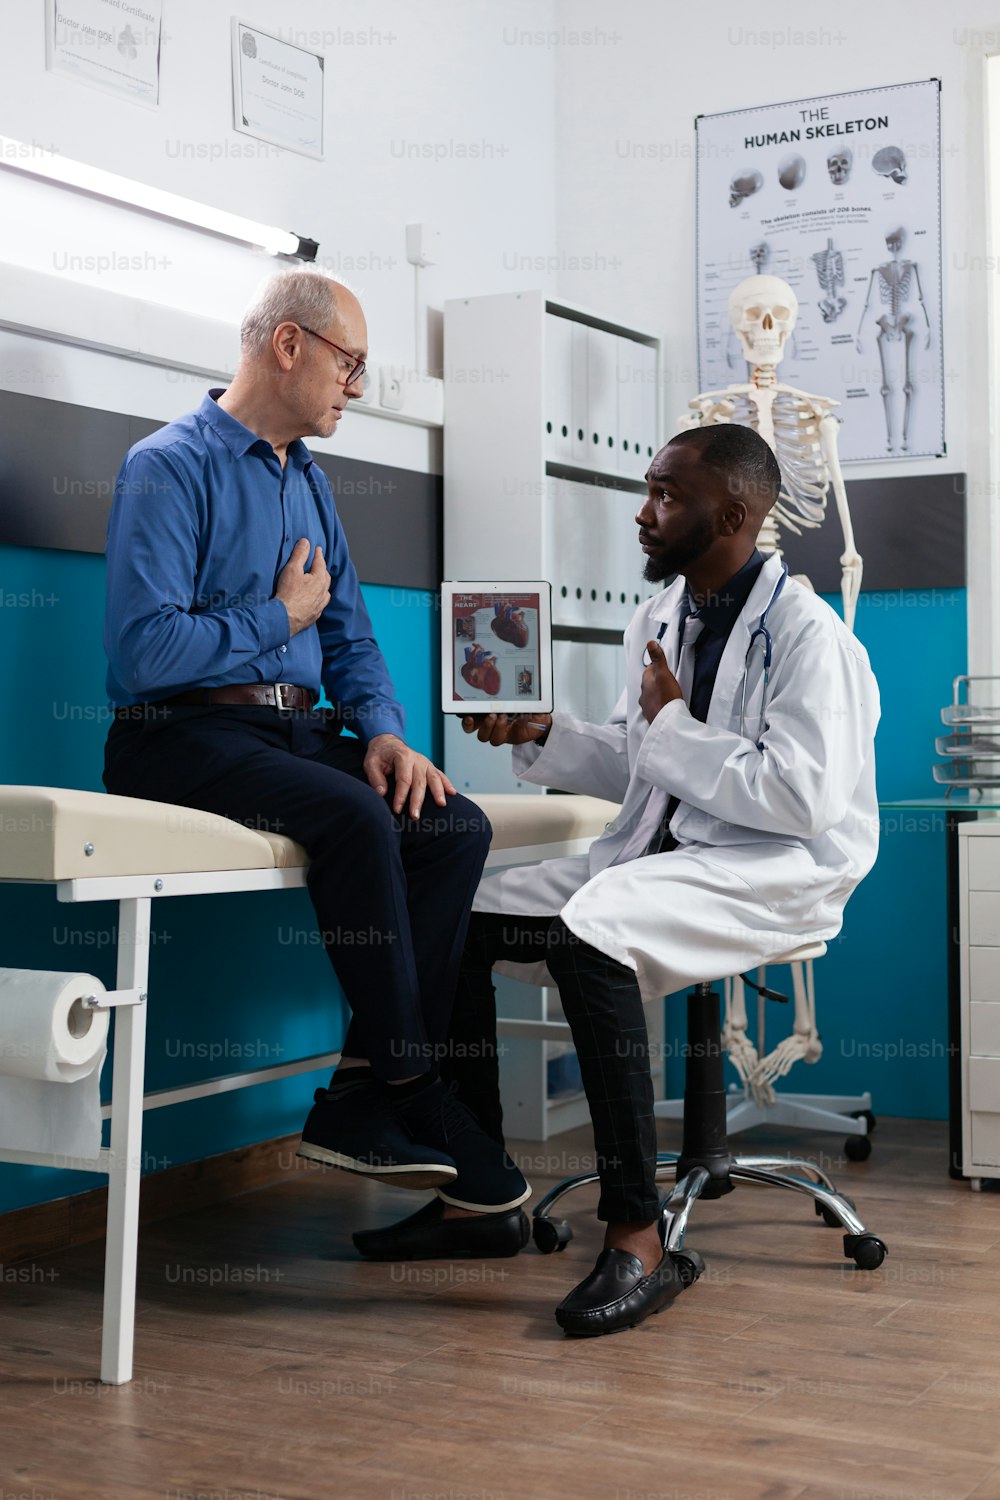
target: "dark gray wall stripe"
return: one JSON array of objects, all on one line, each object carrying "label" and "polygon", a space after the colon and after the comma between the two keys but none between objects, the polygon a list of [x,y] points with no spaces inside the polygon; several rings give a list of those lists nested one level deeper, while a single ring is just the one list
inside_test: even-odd
[{"label": "dark gray wall stripe", "polygon": [[[0,394],[0,543],[102,553],[115,473],[127,448],[161,424],[119,414],[8,392]],[[935,473],[847,482],[858,548],[865,560],[865,591],[965,586],[965,475]],[[442,575],[442,486],[439,476],[324,454],[315,456],[331,482],[359,574],[366,582],[436,590]],[[786,532],[783,544],[791,571],[807,573],[820,592],[839,590],[842,539],[832,496],[824,526],[798,537]],[[623,486],[641,491],[643,486],[627,479]]]},{"label": "dark gray wall stripe", "polygon": [[[894,478],[848,479],[847,489],[857,549],[864,559],[863,591],[964,587],[966,582],[965,527],[966,475],[933,473]],[[843,537],[832,494],[822,528],[797,536],[784,531],[782,545],[791,573],[804,572],[819,592],[839,593],[841,573],[839,559],[843,549]]]},{"label": "dark gray wall stripe", "polygon": [[[0,391],[0,543],[103,553],[116,472],[128,447],[164,424],[38,397]],[[324,454],[314,456],[330,480],[358,573],[364,582],[437,590],[442,576],[442,483],[439,476]]]}]

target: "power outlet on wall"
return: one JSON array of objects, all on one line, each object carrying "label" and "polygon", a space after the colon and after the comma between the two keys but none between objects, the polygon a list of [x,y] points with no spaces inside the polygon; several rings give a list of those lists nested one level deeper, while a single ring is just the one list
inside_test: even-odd
[{"label": "power outlet on wall", "polygon": [[403,367],[386,366],[381,368],[379,372],[380,390],[380,405],[389,410],[399,411],[403,409],[404,403],[404,372]]}]

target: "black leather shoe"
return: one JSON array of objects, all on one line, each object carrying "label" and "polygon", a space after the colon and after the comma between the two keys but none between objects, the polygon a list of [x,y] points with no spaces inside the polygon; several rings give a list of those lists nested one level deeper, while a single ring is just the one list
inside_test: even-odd
[{"label": "black leather shoe", "polygon": [[[650,1274],[644,1274],[640,1258],[619,1249],[603,1249],[597,1260],[594,1269],[555,1309],[556,1320],[566,1333],[577,1337],[596,1336],[616,1332],[634,1326],[673,1300],[685,1286],[676,1264],[665,1250],[660,1262]],[[666,1226],[660,1218],[661,1244]]]},{"label": "black leather shoe", "polygon": [[530,1239],[530,1226],[526,1215],[519,1209],[481,1215],[474,1218],[443,1219],[445,1205],[436,1197],[410,1217],[385,1228],[358,1232],[352,1235],[353,1243],[362,1255],[371,1260],[441,1260],[502,1258],[516,1255]]},{"label": "black leather shoe", "polygon": [[313,1107],[306,1121],[297,1155],[401,1187],[421,1190],[454,1183],[459,1174],[452,1156],[420,1142],[397,1119],[386,1085],[371,1077],[343,1083],[331,1090],[316,1089]]}]

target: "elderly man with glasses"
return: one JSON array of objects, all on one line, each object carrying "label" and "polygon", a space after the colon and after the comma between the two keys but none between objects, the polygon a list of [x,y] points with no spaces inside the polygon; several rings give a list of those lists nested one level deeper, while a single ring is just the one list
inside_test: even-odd
[{"label": "elderly man with glasses", "polygon": [[[520,1205],[530,1192],[518,1168],[444,1087],[439,1074],[472,900],[489,846],[489,822],[428,759],[405,744],[403,712],[375,640],[328,481],[302,440],[305,435],[331,436],[363,386],[368,331],[360,304],[347,288],[314,272],[294,271],[272,277],[242,319],[240,365],[228,389],[209,390],[198,409],[133,446],[121,466],[108,528],[105,636],[108,694],[115,711],[106,746],[104,780],[107,791],[205,810],[294,838],[309,851],[308,887],[324,946],[353,1013],[330,1088],[317,1090],[299,1148],[304,1157],[400,1186],[436,1188],[441,1219],[467,1218],[484,1253],[515,1253],[528,1235]],[[316,709],[321,685],[333,708]]]}]

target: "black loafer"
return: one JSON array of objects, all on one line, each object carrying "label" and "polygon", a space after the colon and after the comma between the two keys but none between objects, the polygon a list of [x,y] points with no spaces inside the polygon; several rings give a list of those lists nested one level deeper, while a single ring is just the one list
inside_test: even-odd
[{"label": "black loafer", "polygon": [[356,1232],[352,1237],[354,1245],[363,1256],[372,1260],[440,1260],[504,1258],[516,1255],[530,1239],[530,1226],[526,1215],[520,1209],[480,1215],[474,1218],[443,1219],[444,1205],[439,1198],[435,1198],[411,1216],[386,1228]]},{"label": "black loafer", "polygon": [[420,1142],[397,1120],[386,1085],[369,1077],[358,1081],[339,1084],[334,1090],[316,1089],[313,1107],[305,1123],[297,1155],[403,1188],[426,1189],[454,1183],[459,1173],[452,1156]]},{"label": "black loafer", "polygon": [[[651,1314],[659,1311],[681,1292],[686,1284],[677,1265],[666,1250],[657,1266],[648,1274],[644,1274],[640,1258],[620,1249],[604,1249],[599,1256],[594,1269],[564,1300],[555,1310],[556,1320],[566,1333],[578,1337],[597,1336],[632,1328]],[[661,1241],[664,1227],[661,1219]]]}]

